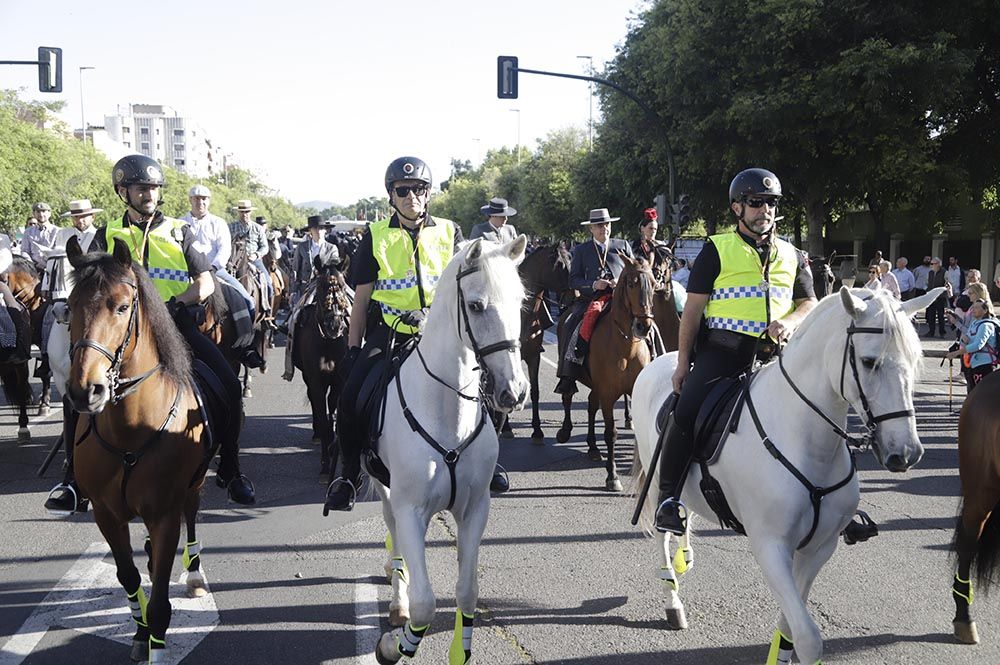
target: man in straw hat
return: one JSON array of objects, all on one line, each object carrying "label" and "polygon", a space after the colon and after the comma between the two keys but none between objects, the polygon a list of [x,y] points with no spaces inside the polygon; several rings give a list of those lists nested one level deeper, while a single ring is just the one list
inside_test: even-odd
[{"label": "man in straw hat", "polygon": [[508,205],[508,201],[503,198],[493,198],[485,205],[480,208],[481,214],[486,215],[489,219],[474,226],[471,231],[470,240],[482,237],[487,240],[502,243],[514,240],[517,236],[516,230],[509,222],[509,217],[516,215],[518,211]]},{"label": "man in straw hat", "polygon": [[577,391],[576,380],[588,350],[590,334],[598,316],[610,298],[624,265],[621,255],[633,257],[631,246],[624,240],[611,238],[611,222],[618,221],[620,217],[611,217],[607,209],[592,209],[588,220],[580,224],[589,228],[592,236],[591,241],[582,243],[574,249],[570,273],[570,286],[580,294],[564,327],[565,333],[560,341],[560,361],[557,373],[559,381],[554,392],[562,394],[573,394]]},{"label": "man in straw hat", "polygon": [[265,232],[261,225],[251,219],[251,214],[255,208],[250,200],[238,200],[236,205],[231,209],[237,212],[238,219],[229,225],[232,241],[244,240],[248,259],[257,269],[266,288],[266,294],[263,305],[266,326],[272,324],[270,305],[273,298],[273,287],[269,272],[264,265],[262,259],[268,250],[268,246]]}]

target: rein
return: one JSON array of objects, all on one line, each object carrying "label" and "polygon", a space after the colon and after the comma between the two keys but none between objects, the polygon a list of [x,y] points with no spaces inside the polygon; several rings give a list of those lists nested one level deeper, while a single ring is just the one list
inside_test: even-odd
[{"label": "rein", "polygon": [[[481,392],[474,396],[463,394],[461,390],[450,385],[431,371],[422,355],[419,343],[414,347],[424,370],[430,377],[456,394],[462,399],[475,402],[480,404],[480,414],[478,423],[472,433],[451,449],[446,448],[425,430],[409,408],[404,395],[400,377],[401,371],[396,372],[395,380],[399,402],[405,419],[412,430],[441,455],[449,471],[450,483],[450,492],[447,510],[453,509],[456,496],[456,467],[461,455],[478,437],[484,428],[487,418],[486,408]],[[482,376],[488,377],[488,371],[483,360],[488,355],[503,351],[514,351],[520,347],[519,339],[505,340],[485,346],[480,346],[473,333],[469,320],[461,283],[462,278],[479,271],[480,267],[475,265],[459,270],[457,277],[457,298],[460,322],[459,327],[463,324],[478,365],[475,369],[482,369]],[[458,331],[461,340],[461,326]]]},{"label": "rein", "polygon": [[[612,295],[612,306],[623,302],[625,303],[616,305],[621,309],[632,319],[644,319],[652,323],[655,318],[652,313],[652,308],[648,309],[648,313],[636,314],[632,311],[631,300],[627,295],[627,286],[622,282],[622,298],[616,300],[614,292]],[[637,274],[640,280],[640,294],[645,295],[647,291],[650,291],[650,285],[644,281],[647,277],[655,283],[655,279],[651,272],[637,271]],[[645,341],[645,337],[638,337],[623,330],[619,322],[616,319],[615,324],[617,329],[624,339],[634,344]],[[650,293],[650,302],[652,299],[652,293]],[[616,287],[615,292],[619,289]]]}]

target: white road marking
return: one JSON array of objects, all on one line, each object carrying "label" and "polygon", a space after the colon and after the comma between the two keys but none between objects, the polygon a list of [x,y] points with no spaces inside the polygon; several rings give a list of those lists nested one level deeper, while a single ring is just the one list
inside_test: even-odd
[{"label": "white road marking", "polygon": [[[550,331],[545,331],[543,338],[544,342],[558,348],[558,344],[556,336]],[[543,353],[540,357],[542,361],[548,364],[554,368],[558,368],[558,364],[548,358]]]},{"label": "white road marking", "polygon": [[[106,542],[94,543],[87,549],[30,615],[18,632],[0,648],[0,665],[18,665],[33,651],[50,627],[67,628],[131,646],[134,627],[123,590],[118,582],[114,565],[102,561],[111,552]],[[219,623],[218,609],[212,593],[198,599],[187,598],[185,585],[186,573],[182,573],[180,580],[170,583],[171,621],[167,636],[170,663],[181,662]],[[144,574],[143,587],[149,592],[151,583]]]},{"label": "white road marking", "polygon": [[367,578],[361,578],[354,585],[355,590],[354,607],[357,624],[355,631],[356,649],[358,655],[355,660],[358,664],[369,665],[377,663],[374,653],[381,636],[381,632],[378,599],[378,587]]}]

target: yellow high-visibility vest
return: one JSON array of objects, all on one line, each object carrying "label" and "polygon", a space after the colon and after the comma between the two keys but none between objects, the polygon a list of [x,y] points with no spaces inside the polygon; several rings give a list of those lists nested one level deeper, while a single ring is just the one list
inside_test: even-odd
[{"label": "yellow high-visibility vest", "polygon": [[[705,314],[709,328],[733,331],[752,336],[759,336],[770,322],[781,318],[794,310],[793,287],[799,261],[796,249],[789,243],[777,238],[772,241],[768,279],[769,288],[765,288],[762,262],[759,253],[735,232],[713,235],[711,239],[719,254],[721,270],[714,283]],[[770,321],[764,295],[770,295]]]},{"label": "yellow high-visibility vest", "polygon": [[437,283],[444,269],[452,257],[454,249],[454,224],[447,219],[434,218],[434,225],[422,227],[417,236],[417,244],[415,248],[409,231],[402,227],[390,227],[390,218],[370,224],[373,254],[378,264],[378,273],[371,298],[379,303],[385,323],[400,332],[413,335],[417,330],[398,321],[400,313],[430,306],[433,300]]},{"label": "yellow high-visibility vest", "polygon": [[[191,283],[182,247],[183,229],[185,222],[164,216],[157,225],[149,231],[146,253],[146,269],[162,299],[166,301],[185,292]],[[109,252],[113,252],[115,237],[125,241],[134,260],[139,261],[138,248],[143,238],[143,231],[136,225],[124,226],[121,218],[108,223],[105,232],[106,243]]]}]

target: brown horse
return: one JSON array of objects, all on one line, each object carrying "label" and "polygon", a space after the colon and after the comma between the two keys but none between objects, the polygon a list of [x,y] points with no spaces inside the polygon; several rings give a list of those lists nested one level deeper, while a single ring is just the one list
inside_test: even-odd
[{"label": "brown horse", "polygon": [[[267,338],[266,332],[270,329],[266,323],[268,316],[267,311],[269,303],[257,277],[257,267],[250,262],[245,239],[240,239],[233,242],[232,252],[227,268],[228,272],[236,278],[244,287],[252,300],[255,312],[253,321],[254,337],[253,346],[262,357],[266,359]],[[248,368],[244,367],[243,378],[243,398],[249,398],[253,395],[250,386],[251,379]],[[226,356],[238,377],[239,376],[240,360],[231,358],[231,354]],[[266,372],[266,364],[260,368],[262,373]]]},{"label": "brown horse", "polygon": [[[76,272],[77,282],[69,298],[71,317],[72,363],[66,395],[81,416],[73,436],[75,476],[82,490],[91,499],[96,522],[113,552],[119,581],[125,589],[137,628],[133,641],[132,660],[164,661],[165,638],[171,614],[168,591],[173,561],[177,551],[182,514],[187,521],[188,539],[182,560],[189,571],[188,592],[192,596],[204,595],[204,581],[198,569],[199,549],[194,530],[205,471],[213,452],[201,444],[206,431],[192,387],[190,353],[154,286],[121,240],[116,240],[113,255],[102,253],[83,255],[74,238],[67,247],[67,255]],[[152,590],[147,603],[129,539],[129,521],[138,514],[148,530]]]},{"label": "brown horse", "polygon": [[[601,453],[596,444],[595,423],[596,410],[600,407],[605,423],[604,439],[607,447],[607,476],[605,488],[609,491],[619,492],[623,489],[618,476],[614,450],[617,434],[614,418],[614,406],[619,397],[630,395],[636,378],[641,370],[651,361],[651,355],[646,340],[653,322],[653,296],[655,280],[648,262],[644,259],[635,260],[623,255],[625,266],[619,277],[609,305],[610,311],[600,319],[592,334],[585,370],[580,380],[591,389],[588,401],[588,456],[595,461],[601,461]],[[564,417],[562,425],[557,434],[557,441],[563,443],[569,439],[573,426],[571,418],[572,395],[563,394]],[[564,335],[563,327],[568,312],[561,317],[559,324],[559,337]]]},{"label": "brown horse", "polygon": [[[563,243],[550,246],[540,246],[524,259],[518,269],[528,297],[522,311],[520,340],[521,344],[521,355],[528,369],[532,407],[532,430],[531,439],[540,444],[544,439],[539,412],[539,387],[538,376],[545,330],[552,324],[548,313],[549,301],[547,297],[548,291],[558,295],[560,307],[564,308],[570,304],[576,294],[569,286],[569,272],[571,264],[571,255]],[[505,432],[509,426],[509,421],[505,421]]]},{"label": "brown horse", "polygon": [[995,574],[1000,563],[1000,419],[997,405],[1000,404],[1000,372],[995,371],[983,379],[968,396],[960,413],[958,436],[958,451],[962,496],[961,509],[954,536],[953,549],[957,554],[957,569],[952,589],[956,610],[953,626],[954,633],[960,642],[975,644],[979,641],[976,623],[971,619],[969,609],[973,596],[971,575],[974,571],[977,584],[982,592],[998,581]]},{"label": "brown horse", "polygon": [[[29,318],[31,335],[30,343],[37,345],[42,352],[42,328],[47,303],[41,292],[41,281],[33,262],[22,257],[16,256],[6,274],[6,280],[14,298],[26,309]],[[35,400],[30,384],[29,361],[20,362],[6,363],[0,366],[0,376],[9,402],[18,408],[18,441],[22,443],[30,441],[30,434],[27,407]],[[44,416],[50,414],[51,374],[41,377],[42,385],[38,414]]]},{"label": "brown horse", "polygon": [[311,406],[313,434],[321,446],[321,476],[329,475],[335,469],[339,451],[334,445],[333,419],[343,386],[343,378],[338,371],[338,365],[346,353],[348,346],[347,332],[351,306],[347,294],[347,286],[343,275],[334,264],[320,262],[322,257],[318,256],[315,261],[316,272],[313,282],[315,289],[314,302],[303,308],[295,323],[293,357],[294,364],[301,372]]},{"label": "brown horse", "polygon": [[654,291],[653,308],[654,320],[658,329],[666,352],[676,351],[679,347],[679,340],[680,318],[677,311],[669,257],[663,257],[663,259],[656,262],[652,268],[656,286]]},{"label": "brown horse", "polygon": [[[273,254],[270,250],[262,259],[270,275],[273,287],[273,295],[271,303],[272,317],[276,317],[282,309],[289,307],[289,294],[291,286],[291,274],[284,264],[283,260],[275,259]],[[272,326],[266,326],[264,334],[266,348],[274,348],[273,331]],[[269,239],[269,248],[277,241]]]}]

